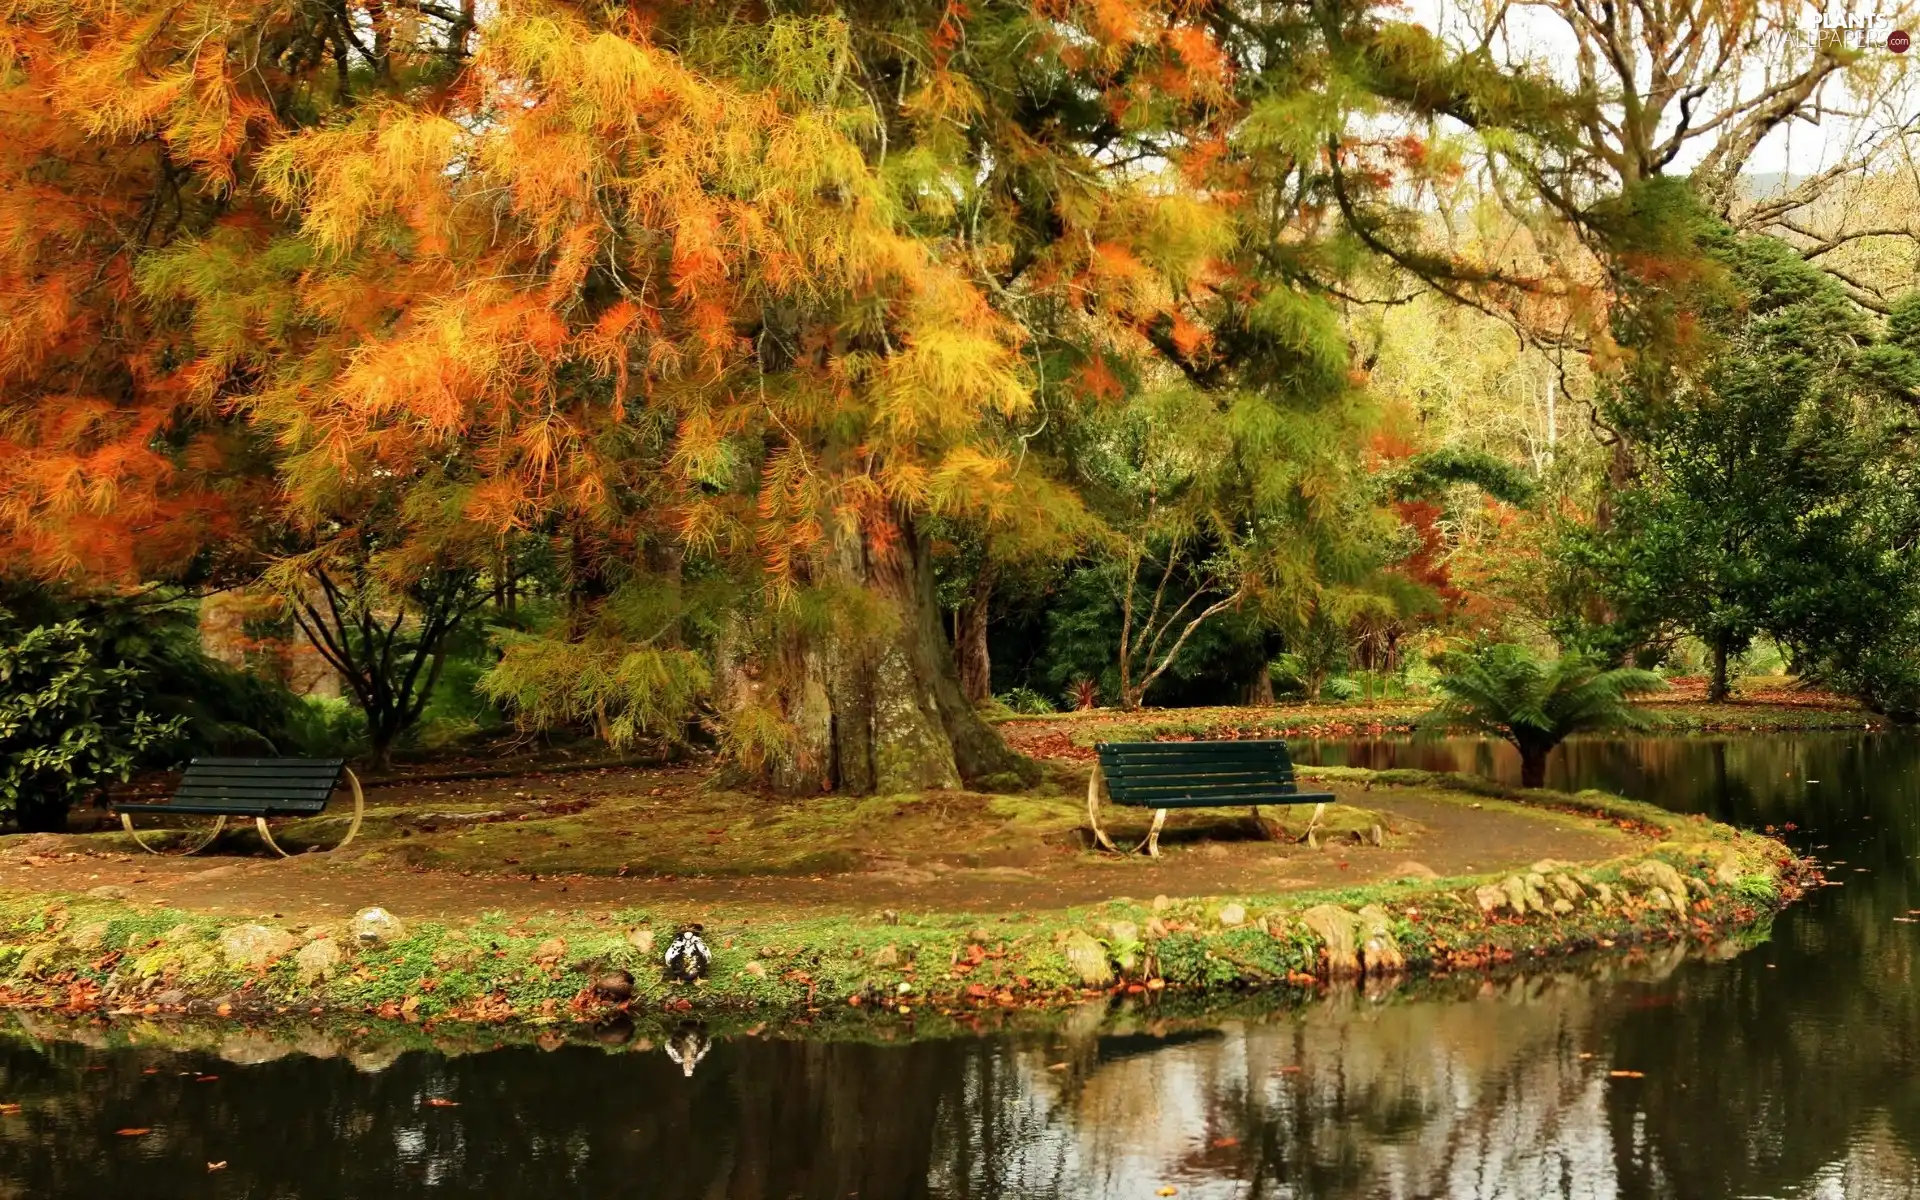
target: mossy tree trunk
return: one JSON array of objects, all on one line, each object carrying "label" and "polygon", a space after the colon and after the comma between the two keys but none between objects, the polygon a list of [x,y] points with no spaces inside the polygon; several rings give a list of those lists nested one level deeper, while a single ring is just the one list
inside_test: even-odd
[{"label": "mossy tree trunk", "polygon": [[1015,752],[982,720],[963,689],[935,595],[927,539],[903,521],[903,532],[882,547],[855,533],[840,537],[829,568],[836,582],[860,586],[878,610],[858,630],[793,637],[781,652],[782,706],[797,738],[791,756],[768,767],[768,782],[781,793],[814,795],[827,789],[866,795],[971,787],[985,790],[1018,788],[1038,777],[1034,764]]}]

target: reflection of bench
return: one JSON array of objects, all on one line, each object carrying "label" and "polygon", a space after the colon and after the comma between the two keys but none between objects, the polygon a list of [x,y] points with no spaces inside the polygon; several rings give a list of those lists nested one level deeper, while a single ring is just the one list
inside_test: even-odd
[{"label": "reflection of bench", "polygon": [[253,819],[264,842],[279,855],[287,856],[268,831],[267,818],[313,816],[323,812],[343,774],[351,787],[355,810],[348,832],[335,849],[348,845],[359,829],[365,806],[360,784],[341,759],[194,758],[171,797],[163,801],[114,803],[126,831],[147,851],[161,853],[135,830],[131,814],[217,816],[212,828],[174,853],[191,854],[207,846],[221,832],[229,816]]},{"label": "reflection of bench", "polygon": [[1098,759],[1088,790],[1088,815],[1095,837],[1106,849],[1119,850],[1099,826],[1098,803],[1102,782],[1112,804],[1155,809],[1151,830],[1142,845],[1152,857],[1158,855],[1158,840],[1168,808],[1249,806],[1257,823],[1260,805],[1318,803],[1314,819],[1316,823],[1326,803],[1336,798],[1330,793],[1302,793],[1297,790],[1294,767],[1281,740],[1250,741],[1105,743],[1096,745]]}]

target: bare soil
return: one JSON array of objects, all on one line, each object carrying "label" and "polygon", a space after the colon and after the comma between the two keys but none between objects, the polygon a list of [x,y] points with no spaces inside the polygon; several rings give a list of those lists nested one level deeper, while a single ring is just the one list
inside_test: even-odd
[{"label": "bare soil", "polygon": [[[0,891],[77,891],[124,888],[128,899],[217,914],[322,921],[377,904],[411,916],[459,920],[493,910],[524,912],[669,907],[732,914],[800,908],[861,913],[879,910],[999,913],[1056,909],[1110,898],[1270,893],[1359,885],[1410,875],[1462,876],[1509,870],[1544,858],[1586,862],[1642,849],[1649,838],[1607,822],[1436,789],[1333,786],[1342,803],[1329,809],[1318,849],[1300,841],[1310,809],[1263,809],[1275,828],[1258,828],[1243,809],[1172,812],[1159,860],[1099,853],[1086,847],[1082,774],[1056,764],[1054,783],[1029,797],[949,793],[878,798],[822,797],[793,801],[716,788],[703,768],[623,768],[370,787],[366,826],[348,851],[272,859],[250,830],[228,833],[210,851],[189,859],[148,856],[117,832],[12,838],[0,851]],[[275,830],[285,844],[337,840],[344,817],[338,797],[328,817]],[[1144,833],[1145,812],[1108,808],[1102,816],[1117,838]],[[1371,844],[1376,824],[1385,844]]]}]

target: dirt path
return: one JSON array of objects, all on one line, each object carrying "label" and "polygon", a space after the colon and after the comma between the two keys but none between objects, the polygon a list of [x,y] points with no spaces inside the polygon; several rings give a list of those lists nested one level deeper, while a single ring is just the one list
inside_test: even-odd
[{"label": "dirt path", "polygon": [[[1181,814],[1172,815],[1164,857],[1157,861],[1092,854],[1065,844],[1035,842],[1018,866],[965,866],[900,845],[898,855],[870,850],[861,869],[809,876],[784,874],[683,878],[483,874],[409,867],[379,854],[280,860],[232,855],[179,859],[124,854],[96,835],[19,839],[0,854],[0,891],[82,891],[104,887],[125,889],[127,898],[226,916],[272,916],[313,922],[338,919],[374,903],[409,916],[468,919],[491,909],[518,912],[667,907],[678,913],[770,913],[781,910],[1012,912],[1061,908],[1110,898],[1272,893],[1367,883],[1412,874],[1463,875],[1505,870],[1545,858],[1582,862],[1631,850],[1640,839],[1605,824],[1506,804],[1426,792],[1383,789],[1342,797],[1386,817],[1395,832],[1382,847],[1348,843],[1313,849],[1292,842],[1184,840]],[[626,782],[642,795],[661,775],[636,771]]]}]

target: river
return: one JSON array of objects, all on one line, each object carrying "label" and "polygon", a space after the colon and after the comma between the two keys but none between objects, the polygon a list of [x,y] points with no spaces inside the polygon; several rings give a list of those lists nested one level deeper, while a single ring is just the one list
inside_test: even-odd
[{"label": "river", "polygon": [[[394,1058],[129,1050],[14,1034],[0,1041],[0,1100],[23,1108],[0,1118],[0,1197],[359,1199],[412,1196],[721,1198],[949,1198],[1210,1197],[1906,1197],[1920,1194],[1920,922],[1920,739],[1891,734],[1576,741],[1554,756],[1551,784],[1598,787],[1753,827],[1776,826],[1799,848],[1828,862],[1834,882],[1780,915],[1768,940],[1719,960],[1670,954],[1589,960],[1531,974],[1298,1001],[1245,1002],[1203,1025],[1087,1009],[1046,1030],[886,1045],[744,1036],[717,1041],[690,1075],[658,1049],[524,1046],[452,1057],[417,1049]],[[1303,762],[1462,768],[1517,776],[1517,761],[1482,743],[1389,740],[1296,745]]]}]

